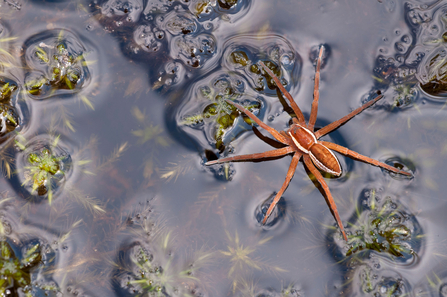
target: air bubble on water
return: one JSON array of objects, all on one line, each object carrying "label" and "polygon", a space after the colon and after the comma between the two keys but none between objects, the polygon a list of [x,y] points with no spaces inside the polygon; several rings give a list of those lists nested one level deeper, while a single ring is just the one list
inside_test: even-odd
[{"label": "air bubble on water", "polygon": [[291,62],[290,57],[286,55],[283,55],[281,58],[281,64],[284,66],[286,66],[290,64]]}]

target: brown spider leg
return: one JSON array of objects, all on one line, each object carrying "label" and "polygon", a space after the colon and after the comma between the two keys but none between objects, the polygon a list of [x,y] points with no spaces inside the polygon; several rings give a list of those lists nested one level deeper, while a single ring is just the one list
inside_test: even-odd
[{"label": "brown spider leg", "polygon": [[317,118],[319,99],[319,90],[320,76],[321,60],[323,53],[324,47],[322,46],[321,45],[317,62],[314,87],[314,92],[313,94],[314,98],[312,103],[310,116],[307,128],[312,131],[314,131],[314,126]]},{"label": "brown spider leg", "polygon": [[356,159],[375,166],[380,167],[392,172],[402,174],[408,176],[412,176],[412,174],[398,169],[374,159],[364,156],[356,152],[334,143],[323,141],[318,141],[322,144],[328,148],[338,152],[351,158]]},{"label": "brown spider leg", "polygon": [[348,121],[361,112],[375,103],[383,97],[384,96],[380,95],[379,96],[372,100],[366,103],[362,106],[356,109],[347,115],[338,120],[331,123],[317,131],[315,133],[316,138],[318,139],[336,129]]},{"label": "brown spider leg", "polygon": [[234,106],[244,113],[251,119],[256,122],[259,126],[263,128],[271,134],[275,139],[284,144],[289,144],[289,142],[287,138],[286,138],[282,135],[276,130],[270,127],[264,123],[248,110],[246,109],[242,106],[232,101],[227,99],[226,102]]},{"label": "brown spider leg", "polygon": [[291,180],[294,175],[295,171],[301,157],[302,153],[300,152],[296,152],[293,157],[287,173],[285,181],[282,186],[278,193],[276,195],[269,207],[265,216],[261,224],[265,224],[269,217],[273,211],[273,210],[279,201],[282,195],[287,188]]},{"label": "brown spider leg", "polygon": [[329,203],[331,209],[336,219],[338,225],[342,233],[345,240],[346,241],[347,241],[347,237],[344,230],[336,205],[331,194],[328,186],[321,174],[318,170],[313,164],[309,156],[307,155],[303,155],[303,159],[306,166],[309,170],[315,177],[322,187],[325,193]]},{"label": "brown spider leg", "polygon": [[267,67],[265,65],[261,60],[259,63],[263,68],[273,79],[278,87],[284,95],[289,101],[294,112],[295,112],[297,119],[298,117],[299,123],[303,126],[305,126],[305,119],[303,114],[291,95],[284,87],[277,76]]},{"label": "brown spider leg", "polygon": [[283,148],[267,151],[268,152],[250,154],[235,156],[225,158],[217,160],[210,161],[205,163],[205,165],[212,165],[217,164],[234,161],[247,161],[267,158],[274,157],[278,157],[286,155],[291,153],[295,151],[294,150],[293,148],[289,146]]}]

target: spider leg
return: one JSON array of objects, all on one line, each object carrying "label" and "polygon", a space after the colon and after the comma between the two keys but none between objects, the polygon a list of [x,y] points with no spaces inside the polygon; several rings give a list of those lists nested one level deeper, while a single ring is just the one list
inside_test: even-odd
[{"label": "spider leg", "polygon": [[348,121],[361,112],[375,103],[382,98],[383,98],[383,95],[379,95],[374,99],[366,103],[362,106],[356,109],[347,115],[338,120],[331,123],[317,131],[315,133],[316,138],[318,139],[323,136],[331,132],[339,127]]},{"label": "spider leg", "polygon": [[276,75],[267,67],[265,65],[261,60],[260,64],[263,68],[273,79],[278,87],[284,95],[289,101],[293,110],[295,113],[301,125],[305,126],[305,121],[304,116],[300,109],[289,92],[286,90]]},{"label": "spider leg", "polygon": [[212,165],[217,164],[234,161],[247,161],[267,158],[274,157],[278,157],[286,155],[291,153],[295,151],[294,150],[293,148],[289,146],[286,147],[261,153],[250,154],[235,156],[230,157],[217,160],[210,161],[205,163],[205,165]]},{"label": "spider leg", "polygon": [[323,141],[318,141],[328,148],[338,152],[351,158],[356,159],[375,166],[380,167],[392,172],[412,177],[412,174],[398,169],[374,159],[364,156],[356,152],[334,143]]},{"label": "spider leg", "polygon": [[296,152],[293,157],[287,173],[285,181],[282,186],[278,193],[277,193],[269,207],[265,216],[261,224],[265,224],[269,217],[273,211],[273,210],[279,201],[282,195],[287,188],[294,174],[300,158],[301,158],[302,153],[298,152]]},{"label": "spider leg", "polygon": [[331,209],[336,219],[338,225],[342,233],[345,240],[347,241],[347,237],[345,233],[344,228],[341,221],[336,205],[331,194],[328,186],[321,174],[318,170],[313,164],[309,156],[304,154],[303,159],[306,166],[309,170],[315,177],[322,187],[326,195]]},{"label": "spider leg", "polygon": [[275,139],[284,144],[289,144],[289,142],[287,138],[286,138],[282,135],[276,130],[270,127],[264,123],[248,110],[246,109],[242,106],[232,101],[227,99],[226,102],[234,106],[244,113],[251,119],[256,122],[259,126],[263,128],[271,134]]},{"label": "spider leg", "polygon": [[319,91],[320,75],[321,61],[324,48],[322,45],[320,48],[318,59],[317,62],[315,78],[314,91],[313,95],[314,97],[311,108],[311,111],[308,126],[307,126],[309,130],[314,131],[314,126],[317,118],[319,99]]}]

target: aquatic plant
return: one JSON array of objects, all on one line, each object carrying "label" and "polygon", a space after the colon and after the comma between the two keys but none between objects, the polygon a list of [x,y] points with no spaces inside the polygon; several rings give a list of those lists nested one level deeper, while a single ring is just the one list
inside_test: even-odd
[{"label": "aquatic plant", "polygon": [[372,265],[370,258],[364,262],[356,260],[350,267],[351,271],[348,282],[344,285],[348,286],[343,292],[348,294],[347,296],[357,295],[360,296],[391,297],[396,297],[409,296],[409,286],[408,281],[395,271],[386,269],[382,269],[379,263]]},{"label": "aquatic plant", "polygon": [[20,123],[19,114],[17,111],[18,106],[16,104],[17,99],[16,96],[18,87],[17,87],[16,83],[4,77],[0,77],[0,138],[2,138],[6,135],[15,130],[19,127]]},{"label": "aquatic plant", "polygon": [[132,112],[133,116],[142,124],[144,125],[144,129],[132,130],[132,134],[138,137],[138,144],[144,144],[149,141],[163,147],[169,146],[171,142],[170,139],[163,135],[163,130],[161,127],[152,125],[148,120],[146,114],[137,107],[133,107]]},{"label": "aquatic plant", "polygon": [[445,259],[441,261],[436,267],[429,269],[431,270],[424,275],[421,275],[421,279],[418,284],[414,286],[413,292],[415,297],[433,296],[437,296],[442,297],[447,296],[446,268],[446,264]]},{"label": "aquatic plant", "polygon": [[[65,173],[71,166],[71,158],[66,154],[56,155],[54,151],[58,144],[59,140],[59,136],[57,136],[50,145],[41,145],[36,147],[31,150],[27,149],[25,164],[23,167],[23,173],[24,179],[22,183],[23,187],[29,188],[32,195],[44,196],[46,195],[50,205],[52,202],[54,189],[60,186],[65,179]],[[16,138],[16,144],[20,149],[24,150],[27,148]]]},{"label": "aquatic plant", "polygon": [[[241,67],[245,67],[250,73],[257,75],[257,78],[255,84],[260,87],[255,88],[258,91],[264,91],[264,78],[266,79],[267,87],[270,89],[275,89],[276,85],[273,82],[273,78],[267,72],[263,72],[259,66],[251,61],[248,56],[244,51],[235,51],[230,54],[231,59],[233,63],[237,66]],[[265,61],[264,63],[266,67],[267,67],[279,78],[281,74],[281,70],[280,66],[276,64],[271,61]]]},{"label": "aquatic plant", "polygon": [[[25,52],[23,59],[23,67],[28,70],[25,79],[25,92],[29,94],[31,98],[40,100],[49,98],[60,95],[64,97],[75,97],[77,101],[82,102],[85,107],[94,111],[94,105],[91,98],[94,92],[89,92],[90,95],[86,95],[86,91],[90,85],[96,87],[96,83],[89,84],[93,81],[92,76],[96,70],[90,66],[96,64],[95,56],[95,52],[88,49],[77,35],[67,30],[52,30],[47,32],[37,34],[26,40],[24,48]],[[66,102],[58,100],[56,105],[58,109],[57,113],[52,110],[51,116],[58,119],[67,128],[71,131],[75,132],[74,124],[70,109],[65,106]]]},{"label": "aquatic plant", "polygon": [[[75,171],[85,176],[91,176],[101,172],[118,159],[126,149],[127,143],[122,144],[107,158],[94,163],[91,158],[95,156],[90,154],[96,150],[97,141],[97,137],[91,137],[90,141],[75,152],[73,156],[70,153],[60,135],[55,136],[51,133],[39,135],[29,140],[24,137],[21,133],[17,133],[15,139],[15,145],[18,152],[16,156],[16,165],[17,163],[16,175],[12,177],[12,183],[14,187],[21,186],[17,189],[27,201],[39,202],[45,198],[51,206],[55,198],[61,195],[69,198],[70,201],[75,201],[95,214],[101,214],[106,213],[103,204],[98,198],[87,195],[78,184],[79,180],[73,179],[71,173]],[[61,203],[54,206],[52,209],[58,212],[66,208],[69,203]],[[49,129],[53,130],[54,126]]]},{"label": "aquatic plant", "polygon": [[[17,67],[16,58],[11,52],[11,42],[18,39],[18,37],[16,36],[8,36],[9,34],[8,30],[3,26],[0,23],[0,37],[1,35],[0,42],[0,71],[3,72],[7,69],[13,69]],[[3,15],[2,18],[3,20]]]},{"label": "aquatic plant", "polygon": [[[236,107],[228,103],[227,100],[236,101],[244,96],[244,84],[240,81],[236,81],[229,77],[222,76],[214,80],[211,87],[205,86],[198,87],[198,99],[203,102],[211,102],[206,105],[201,112],[196,112],[192,114],[184,116],[180,124],[194,127],[211,126],[215,147],[222,153],[230,140],[225,139],[225,134],[234,124],[236,119],[241,116]],[[261,107],[260,101],[246,98],[243,105],[249,110],[254,112]],[[243,114],[242,117],[247,124],[251,124],[251,120]],[[207,130],[210,128],[204,128]]]},{"label": "aquatic plant", "polygon": [[[165,296],[166,294],[170,296],[197,296],[194,292],[198,291],[200,280],[196,277],[196,273],[208,259],[212,255],[208,252],[198,256],[191,264],[178,266],[179,263],[175,263],[174,257],[167,252],[167,247],[165,244],[162,248],[166,254],[167,259],[158,259],[141,246],[135,247],[135,253],[131,255],[131,261],[139,268],[138,273],[133,280],[129,280],[128,285],[139,288],[140,293],[148,294],[152,293],[156,296]],[[169,233],[164,239],[164,243],[169,240]]]},{"label": "aquatic plant", "polygon": [[31,283],[30,270],[35,267],[40,261],[41,257],[39,249],[41,245],[36,244],[28,249],[22,259],[17,258],[8,242],[3,239],[0,243],[1,254],[0,257],[0,296],[9,296],[9,294],[18,294],[19,288],[28,296],[33,296],[31,293]]},{"label": "aquatic plant", "polygon": [[[261,61],[278,77],[286,88],[291,87],[295,88],[299,86],[302,63],[302,59],[287,39],[279,36],[271,35],[265,32],[262,27],[256,36],[249,34],[244,34],[236,36],[227,42],[224,54],[224,65],[231,71],[235,71],[242,74],[249,83],[250,88],[261,94],[272,96],[276,96],[276,86],[270,74],[262,70],[258,64]],[[293,110],[287,106],[286,102],[281,102],[285,111],[292,115],[294,114]]]},{"label": "aquatic plant", "polygon": [[415,83],[406,83],[404,84],[400,84],[393,87],[394,91],[396,95],[394,96],[393,101],[394,99],[394,103],[393,105],[397,107],[403,107],[408,106],[414,103],[417,97],[417,89],[415,85]]},{"label": "aquatic plant", "polygon": [[0,136],[2,136],[10,132],[15,130],[19,124],[19,119],[17,114],[14,108],[7,104],[4,104],[0,103],[0,119],[1,123],[0,128]]},{"label": "aquatic plant", "polygon": [[174,247],[175,233],[167,228],[164,222],[156,217],[148,202],[139,206],[127,221],[131,233],[135,236],[136,240],[130,247],[124,249],[117,264],[118,269],[117,280],[123,288],[139,296],[202,296],[203,284],[201,280],[203,275],[202,271],[214,256],[213,252],[203,247],[195,251],[186,259],[178,255],[184,252],[186,246]]},{"label": "aquatic plant", "polygon": [[165,179],[167,183],[173,180],[175,182],[177,181],[178,177],[182,176],[193,170],[195,162],[195,159],[190,155],[183,155],[180,160],[179,160],[175,162],[168,162],[168,166],[164,168],[159,169],[160,178]]},{"label": "aquatic plant", "polygon": [[54,89],[66,89],[71,90],[75,89],[80,82],[84,71],[83,67],[88,66],[82,54],[76,56],[72,53],[69,52],[65,43],[62,38],[63,31],[61,31],[59,38],[59,42],[56,46],[48,45],[42,42],[42,47],[36,46],[33,53],[42,64],[47,65],[48,69],[46,74],[37,76],[33,79],[28,80],[25,85],[28,89],[28,92],[33,95],[39,95],[43,92],[46,92],[43,89],[45,85]]},{"label": "aquatic plant", "polygon": [[150,181],[152,174],[156,171],[159,166],[158,161],[158,154],[160,153],[160,149],[165,148],[171,145],[172,141],[168,136],[167,138],[165,131],[160,126],[152,124],[147,117],[144,111],[142,111],[137,107],[133,107],[132,114],[135,118],[143,127],[142,129],[133,130],[132,134],[138,138],[137,143],[140,145],[145,145],[148,149],[148,153],[145,157],[143,173],[143,176],[149,181],[148,186],[150,185]]},{"label": "aquatic plant", "polygon": [[389,257],[406,259],[413,258],[416,254],[418,246],[420,228],[412,215],[406,212],[395,202],[389,196],[380,201],[376,196],[376,190],[373,189],[367,192],[368,201],[356,206],[356,212],[352,219],[349,220],[347,229],[348,231],[348,247],[346,252],[346,256],[350,256],[362,252],[374,251],[379,253],[383,253]]},{"label": "aquatic plant", "polygon": [[227,250],[220,250],[220,253],[229,260],[231,266],[228,272],[228,278],[232,281],[233,293],[239,285],[239,282],[246,273],[251,270],[266,271],[273,273],[282,272],[287,272],[278,266],[271,265],[254,256],[258,247],[263,245],[272,239],[272,237],[267,237],[260,240],[252,245],[245,245],[241,242],[237,230],[234,237],[227,231],[226,232],[228,244],[227,246]]},{"label": "aquatic plant", "polygon": [[11,83],[11,84],[8,82],[0,82],[0,84],[3,83],[3,84],[0,89],[0,101],[3,102],[9,102],[11,99],[13,93],[17,88],[17,86]]}]

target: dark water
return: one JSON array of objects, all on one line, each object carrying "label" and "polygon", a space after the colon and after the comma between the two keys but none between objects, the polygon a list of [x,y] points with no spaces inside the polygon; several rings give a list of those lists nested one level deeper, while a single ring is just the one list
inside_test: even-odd
[{"label": "dark water", "polygon": [[[447,185],[444,174],[447,163],[447,6],[446,1],[365,1],[167,0],[54,1],[2,0],[0,10],[1,157],[3,177],[0,181],[1,235],[0,296],[447,296]],[[279,130],[287,129],[293,111],[278,99],[277,90],[256,64],[262,60],[278,75],[305,114],[309,118],[318,48],[323,45],[325,50],[321,73],[320,104],[316,126],[320,128],[367,102],[380,90],[384,98],[342,127],[323,138],[413,173],[409,179],[337,154],[344,171],[340,178],[325,177],[348,235],[348,244],[343,240],[327,203],[301,163],[273,215],[264,227],[260,223],[270,200],[283,183],[291,158],[287,156],[273,161],[204,166],[204,162],[227,156],[267,151],[273,148],[262,140],[265,130],[252,128],[249,120],[224,100],[228,99],[244,104],[269,125]]]}]

